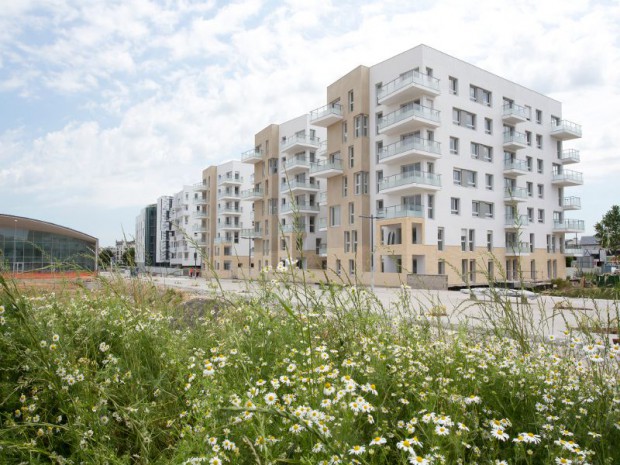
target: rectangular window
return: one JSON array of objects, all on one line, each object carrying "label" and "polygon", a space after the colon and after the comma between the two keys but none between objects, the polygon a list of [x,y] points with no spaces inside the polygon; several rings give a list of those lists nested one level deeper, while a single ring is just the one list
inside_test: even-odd
[{"label": "rectangular window", "polygon": [[364,137],[368,136],[368,115],[359,115],[354,118],[354,138]]},{"label": "rectangular window", "polygon": [[480,103],[487,106],[491,106],[492,100],[492,92],[482,88],[470,84],[470,100]]},{"label": "rectangular window", "polygon": [[468,235],[468,239],[469,251],[473,252],[475,248],[475,230],[473,229],[469,229]]},{"label": "rectangular window", "polygon": [[527,210],[528,222],[530,223],[534,223],[534,208],[530,207],[528,207]]},{"label": "rectangular window", "polygon": [[538,134],[536,134],[536,145],[538,149],[542,149],[543,144],[542,141],[542,135]]},{"label": "rectangular window", "polygon": [[348,178],[347,176],[343,176],[342,181],[342,197],[347,197],[348,193]]},{"label": "rectangular window", "polygon": [[359,172],[354,174],[355,188],[355,195],[368,194],[368,179],[369,177],[368,172]]},{"label": "rectangular window", "polygon": [[533,160],[531,156],[526,156],[526,163],[528,172],[532,172],[533,168]]},{"label": "rectangular window", "polygon": [[493,162],[493,149],[491,146],[487,146],[479,143],[471,142],[470,146],[471,150],[471,158],[477,159],[489,162]]},{"label": "rectangular window", "polygon": [[528,197],[533,197],[533,183],[531,182],[526,182],[526,188]]},{"label": "rectangular window", "polygon": [[355,262],[353,259],[349,259],[349,274],[352,276],[356,275],[355,274]]},{"label": "rectangular window", "polygon": [[352,230],[352,250],[355,254],[357,251],[358,241],[358,237],[357,230]]},{"label": "rectangular window", "polygon": [[537,171],[540,175],[541,174],[544,172],[544,167],[543,160],[541,159],[537,159]]},{"label": "rectangular window", "polygon": [[349,167],[352,168],[354,167],[355,158],[354,157],[354,146],[349,146],[348,149],[348,153]]},{"label": "rectangular window", "polygon": [[493,248],[493,232],[492,230],[488,230],[487,233],[487,251],[492,252]]},{"label": "rectangular window", "polygon": [[354,91],[352,90],[351,89],[348,93],[348,106],[349,112],[355,111],[354,110]]},{"label": "rectangular window", "polygon": [[344,231],[344,251],[345,253],[349,253],[350,251],[351,242],[350,237],[350,232],[348,231]]},{"label": "rectangular window", "polygon": [[467,251],[467,244],[468,230],[466,229],[461,229],[461,249],[463,252]]},{"label": "rectangular window", "polygon": [[460,213],[460,200],[461,199],[452,197],[451,200],[451,214],[455,215],[459,215]]},{"label": "rectangular window", "polygon": [[544,223],[544,209],[538,209],[538,223]]},{"label": "rectangular window", "polygon": [[445,264],[444,260],[439,260],[438,263],[438,275],[445,275]]},{"label": "rectangular window", "polygon": [[330,217],[330,225],[331,227],[335,227],[340,226],[340,207],[341,206],[337,205],[335,206],[331,206],[329,210],[330,214],[329,219]]},{"label": "rectangular window", "polygon": [[493,190],[494,186],[494,178],[493,174],[487,174],[489,173],[485,174],[485,186],[486,190]]},{"label": "rectangular window", "polygon": [[535,110],[536,119],[536,123],[538,124],[542,124],[542,111],[538,109]]},{"label": "rectangular window", "polygon": [[472,216],[476,217],[487,218],[494,218],[494,204],[489,202],[473,200],[472,203]]},{"label": "rectangular window", "polygon": [[544,185],[542,184],[538,184],[537,187],[537,194],[540,199],[544,198]]},{"label": "rectangular window", "polygon": [[342,124],[342,139],[343,143],[346,143],[348,139],[348,126],[346,121],[343,121]]},{"label": "rectangular window", "polygon": [[430,220],[434,218],[434,195],[432,194],[428,194],[427,199],[427,216]]},{"label": "rectangular window", "polygon": [[485,133],[488,134],[492,134],[492,119],[488,118],[485,118]]},{"label": "rectangular window", "polygon": [[466,127],[472,129],[476,130],[476,114],[468,112],[464,110],[453,108],[453,123],[460,126]]},{"label": "rectangular window", "polygon": [[450,137],[450,153],[456,155],[460,154],[459,153],[459,139],[455,137]]},{"label": "rectangular window", "polygon": [[443,251],[444,249],[444,229],[443,227],[439,227],[437,231],[437,247],[438,251]]},{"label": "rectangular window", "polygon": [[535,235],[534,233],[530,233],[529,237],[530,239],[530,252],[533,253],[534,253],[535,249]]},{"label": "rectangular window", "polygon": [[525,131],[526,141],[527,145],[530,146],[532,145],[532,133],[529,131]]},{"label": "rectangular window", "polygon": [[349,211],[349,224],[354,224],[355,221],[354,204],[353,202],[350,202],[348,207]]},{"label": "rectangular window", "polygon": [[453,172],[453,181],[455,185],[462,185],[462,171],[459,169],[454,169]]},{"label": "rectangular window", "polygon": [[454,95],[458,95],[458,79],[450,76],[449,79],[449,92]]}]

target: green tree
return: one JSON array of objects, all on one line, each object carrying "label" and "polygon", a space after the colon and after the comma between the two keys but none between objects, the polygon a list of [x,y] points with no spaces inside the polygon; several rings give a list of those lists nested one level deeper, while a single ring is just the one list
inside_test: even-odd
[{"label": "green tree", "polygon": [[128,247],[122,255],[121,260],[122,264],[128,266],[135,266],[136,262],[135,258],[136,258],[135,248],[133,247]]},{"label": "green tree", "polygon": [[620,250],[620,206],[614,204],[611,209],[604,215],[601,221],[595,224],[596,237],[602,248],[613,252],[619,250]]},{"label": "green tree", "polygon": [[112,258],[114,255],[114,253],[111,248],[107,247],[102,249],[101,249],[99,253],[99,263],[100,267],[105,268],[109,267],[111,263]]}]

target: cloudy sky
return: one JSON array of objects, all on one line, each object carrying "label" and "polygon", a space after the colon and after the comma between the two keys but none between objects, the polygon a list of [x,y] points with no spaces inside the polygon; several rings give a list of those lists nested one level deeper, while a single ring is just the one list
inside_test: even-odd
[{"label": "cloudy sky", "polygon": [[584,137],[570,145],[581,150],[582,163],[575,168],[584,172],[585,186],[570,189],[570,194],[581,196],[583,209],[570,217],[585,220],[587,233],[613,203],[620,203],[619,113],[620,103],[620,3],[616,0],[376,0],[203,1],[189,0],[0,0],[0,212],[51,221],[94,235],[104,247],[125,234],[133,237],[135,217],[143,206],[199,180],[203,167],[233,158],[253,146],[253,134],[270,123],[279,123],[325,104],[325,86],[360,64],[371,65],[423,43],[564,102],[564,118],[582,124]]}]

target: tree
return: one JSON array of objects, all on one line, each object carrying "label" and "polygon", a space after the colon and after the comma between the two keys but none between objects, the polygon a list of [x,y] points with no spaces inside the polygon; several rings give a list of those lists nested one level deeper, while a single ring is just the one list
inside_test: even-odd
[{"label": "tree", "polygon": [[99,253],[99,263],[102,268],[106,268],[110,266],[112,258],[114,255],[114,253],[112,249],[108,247],[101,249]]},{"label": "tree", "polygon": [[620,250],[620,206],[614,204],[611,209],[604,215],[601,221],[595,224],[596,238],[600,242],[601,247],[614,253],[615,251]]},{"label": "tree", "polygon": [[126,251],[122,254],[121,261],[123,265],[131,266],[135,266],[136,263],[135,258],[136,254],[135,253],[135,249],[134,247],[130,247],[125,250]]}]

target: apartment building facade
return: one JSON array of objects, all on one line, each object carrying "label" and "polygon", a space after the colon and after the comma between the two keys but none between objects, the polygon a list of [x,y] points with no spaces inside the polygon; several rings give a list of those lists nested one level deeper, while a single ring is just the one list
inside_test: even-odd
[{"label": "apartment building facade", "polygon": [[253,185],[243,193],[243,198],[254,203],[254,224],[248,233],[254,237],[256,263],[259,269],[270,266],[274,267],[281,263],[307,269],[320,269],[328,266],[324,256],[326,233],[319,225],[321,183],[310,169],[322,160],[321,155],[322,142],[325,137],[325,129],[310,124],[308,115],[303,115],[281,124],[271,124],[255,135],[255,148],[242,154],[242,162],[253,166]]},{"label": "apartment building facade", "polygon": [[436,276],[444,276],[448,285],[484,284],[488,281],[542,280],[565,276],[565,264],[563,252],[565,234],[584,232],[584,223],[569,213],[580,208],[580,199],[570,194],[568,188],[583,184],[582,174],[566,167],[581,160],[579,153],[569,141],[581,137],[581,126],[563,119],[562,103],[426,46],[422,45],[368,68],[360,66],[327,87],[327,105],[310,112],[310,124],[327,129],[326,158],[311,169],[314,178],[327,180],[327,215],[318,221],[327,226],[327,268],[335,275],[364,276],[363,281],[368,282],[374,248],[376,282],[391,285],[407,281],[407,274],[418,278],[421,283]]}]

